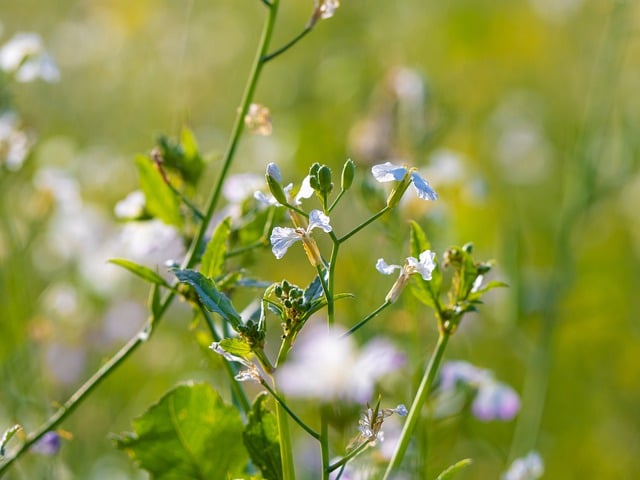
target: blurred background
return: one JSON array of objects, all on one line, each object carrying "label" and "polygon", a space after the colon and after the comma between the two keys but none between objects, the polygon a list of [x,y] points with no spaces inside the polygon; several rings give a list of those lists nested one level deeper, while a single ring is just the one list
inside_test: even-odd
[{"label": "blurred background", "polygon": [[[370,165],[389,160],[417,165],[441,197],[428,205],[409,198],[398,211],[354,238],[341,252],[338,291],[352,291],[357,298],[337,304],[339,322],[349,327],[381,303],[392,282],[372,268],[378,256],[397,264],[408,254],[408,219],[416,219],[425,229],[436,251],[473,241],[476,258],[497,261],[492,277],[510,285],[487,295],[479,313],[467,317],[446,353],[447,360],[465,360],[492,371],[521,394],[522,410],[513,422],[481,422],[464,409],[444,418],[435,418],[418,433],[418,453],[407,460],[423,478],[434,478],[443,468],[467,456],[475,463],[456,478],[498,478],[512,460],[535,448],[545,461],[546,478],[636,478],[640,473],[640,295],[640,95],[640,10],[636,1],[560,0],[344,1],[333,18],[321,22],[299,45],[267,65],[254,100],[272,110],[272,136],[244,136],[232,173],[262,173],[267,162],[278,162],[286,181],[300,182],[312,162],[327,163],[337,176],[346,157],[358,164],[357,187],[370,192]],[[7,161],[7,118],[0,143],[0,430],[19,422],[30,432],[43,422],[94,370],[145,323],[147,287],[105,260],[120,256],[154,266],[184,253],[176,232],[157,224],[133,225],[118,221],[113,207],[138,187],[133,155],[150,151],[159,133],[175,137],[185,125],[193,129],[209,164],[194,201],[202,206],[216,175],[262,27],[266,7],[259,0],[226,2],[139,0],[20,0],[0,6],[0,46],[20,32],[37,32],[58,68],[59,81],[18,82],[8,74],[0,75],[0,102],[23,137],[25,155]],[[62,426],[69,436],[55,459],[28,454],[6,478],[147,478],[113,445],[108,435],[130,429],[130,421],[177,382],[197,378],[225,387],[220,365],[197,339],[205,330],[193,325],[190,309],[177,303],[151,340],[99,387]],[[383,334],[407,351],[408,367],[381,387],[387,403],[409,402],[423,364],[437,339],[434,317],[405,293],[404,298],[357,335],[359,344]],[[279,264],[265,248],[247,268],[259,279],[307,284],[313,275],[300,250]],[[304,27],[313,8],[312,1],[282,1],[273,45],[283,45]],[[370,214],[371,196],[362,198],[354,187],[346,211],[336,211],[336,228],[344,232]],[[312,408],[298,406],[312,418]]]}]

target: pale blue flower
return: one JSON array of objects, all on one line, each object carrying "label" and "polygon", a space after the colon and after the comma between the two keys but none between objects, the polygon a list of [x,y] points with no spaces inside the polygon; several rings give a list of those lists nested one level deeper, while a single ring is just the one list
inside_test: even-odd
[{"label": "pale blue flower", "polygon": [[417,172],[415,168],[410,168],[395,165],[390,162],[372,166],[372,173],[375,179],[381,183],[404,180],[407,175],[410,175],[411,181],[418,197],[425,200],[436,200],[438,197],[437,193],[431,188],[427,180],[420,176]]},{"label": "pale blue flower", "polygon": [[318,228],[327,233],[332,231],[329,217],[319,210],[312,210],[309,215],[309,223],[306,229],[300,227],[296,228],[284,227],[275,227],[272,232],[270,239],[272,246],[272,251],[277,259],[281,259],[291,245],[298,241],[309,241],[312,230]]},{"label": "pale blue flower", "polygon": [[380,273],[388,275],[392,274],[397,269],[402,270],[401,275],[410,275],[416,273],[420,274],[424,280],[430,280],[432,273],[436,266],[435,261],[435,252],[428,250],[426,250],[419,254],[419,260],[411,256],[407,257],[403,266],[389,264],[382,258],[377,259],[376,268]]}]

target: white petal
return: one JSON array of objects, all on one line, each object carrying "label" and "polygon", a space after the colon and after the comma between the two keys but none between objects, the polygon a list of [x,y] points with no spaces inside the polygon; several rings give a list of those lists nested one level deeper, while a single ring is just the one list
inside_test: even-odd
[{"label": "white petal", "polygon": [[412,174],[413,185],[417,194],[419,198],[426,200],[435,200],[438,198],[437,194],[430,186],[426,180],[421,177],[418,173],[414,172]]},{"label": "white petal", "polygon": [[418,260],[413,257],[408,257],[407,260],[408,265],[413,268],[415,273],[419,273],[424,280],[431,280],[432,272],[436,266],[434,261],[435,257],[435,252],[429,251],[431,250],[427,250],[421,253]]},{"label": "white petal", "polygon": [[390,162],[386,162],[386,163],[373,166],[372,169],[372,173],[375,179],[379,182],[384,183],[382,182],[398,181],[402,180],[406,174],[407,168],[395,165]]},{"label": "white petal", "polygon": [[272,232],[270,239],[272,246],[272,251],[277,259],[281,259],[292,244],[301,239],[300,234],[295,229],[286,227],[275,227]]},{"label": "white petal", "polygon": [[313,229],[318,228],[322,229],[323,231],[327,233],[332,231],[332,228],[330,224],[330,218],[321,211],[319,210],[312,210],[309,215],[309,225],[306,232],[311,232]]},{"label": "white petal", "polygon": [[308,199],[313,195],[314,191],[310,184],[310,176],[306,176],[303,181],[301,185],[300,189],[296,196],[294,200],[294,205],[300,205],[302,199]]},{"label": "white petal", "polygon": [[376,269],[381,273],[388,275],[392,274],[396,269],[401,269],[402,267],[398,265],[388,265],[383,258],[379,258],[376,263]]},{"label": "white petal", "polygon": [[254,197],[257,201],[266,205],[280,205],[277,201],[273,196],[269,195],[269,196],[265,195],[262,191],[255,191],[254,193]]}]

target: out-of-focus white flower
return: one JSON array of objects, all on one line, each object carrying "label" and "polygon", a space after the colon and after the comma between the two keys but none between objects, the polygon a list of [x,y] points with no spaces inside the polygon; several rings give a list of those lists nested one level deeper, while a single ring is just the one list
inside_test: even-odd
[{"label": "out-of-focus white flower", "polygon": [[471,406],[472,413],[480,420],[484,421],[499,420],[505,421],[512,420],[520,410],[520,400],[518,394],[510,386],[495,379],[491,371],[479,368],[467,362],[462,361],[446,362],[441,369],[440,382],[440,391],[446,394],[456,389],[457,384],[468,385],[475,390]]},{"label": "out-of-focus white flower", "polygon": [[338,399],[360,403],[371,401],[376,381],[386,374],[399,368],[404,364],[405,357],[387,341],[381,339],[370,342],[362,352],[358,352],[352,337],[340,338],[344,330],[336,327],[330,330],[323,326],[313,326],[301,332],[293,350],[289,361],[277,369],[276,376],[278,384],[284,393],[292,397],[311,398],[326,402]]},{"label": "out-of-focus white flower", "polygon": [[332,17],[337,9],[340,5],[339,0],[314,0],[314,7],[315,5],[314,13],[314,17],[318,17],[320,19],[327,19]]},{"label": "out-of-focus white flower", "polygon": [[120,237],[120,241],[126,252],[119,255],[137,262],[154,265],[162,265],[169,259],[180,259],[184,254],[184,247],[178,231],[175,227],[167,225],[159,220],[149,220],[151,221],[129,222],[124,225]]},{"label": "out-of-focus white flower", "polygon": [[382,183],[394,181],[403,181],[408,175],[418,197],[425,200],[435,200],[438,198],[437,194],[430,186],[427,180],[420,176],[415,168],[410,168],[395,165],[390,162],[385,163],[373,166],[372,171],[373,176],[378,182]]},{"label": "out-of-focus white flower", "polygon": [[265,182],[263,177],[254,173],[242,173],[229,176],[223,186],[223,194],[229,203],[236,205],[242,204],[244,201],[253,196],[255,192],[265,187]]},{"label": "out-of-focus white flower", "polygon": [[407,257],[403,266],[387,264],[383,258],[377,259],[376,268],[379,272],[387,275],[391,274],[397,269],[401,270],[400,274],[384,301],[395,302],[408,282],[410,275],[417,273],[421,275],[424,280],[431,280],[433,271],[436,267],[435,260],[435,252],[426,250],[419,254],[419,260],[412,256]]},{"label": "out-of-focus white flower", "polygon": [[33,180],[34,184],[38,190],[49,192],[56,201],[56,205],[61,214],[67,215],[78,214],[84,205],[81,196],[80,187],[77,180],[62,169],[51,167],[45,167],[38,170]]},{"label": "out-of-focus white flower", "polygon": [[40,78],[48,82],[54,82],[59,80],[60,74],[58,67],[52,57],[46,52],[41,38],[38,34],[21,32],[14,35],[8,42],[4,44],[0,50],[0,68],[8,73],[13,73],[17,81],[22,82],[29,82],[34,80]]},{"label": "out-of-focus white flower", "polygon": [[544,473],[544,464],[540,455],[536,451],[531,451],[525,456],[514,460],[508,471],[502,475],[501,480],[538,480]]},{"label": "out-of-focus white flower", "polygon": [[256,103],[251,103],[244,119],[245,124],[251,132],[259,135],[268,136],[272,134],[272,127],[270,111],[267,107]]},{"label": "out-of-focus white flower", "polygon": [[329,217],[319,210],[312,210],[309,215],[309,223],[306,229],[301,227],[294,228],[286,227],[274,227],[270,239],[272,246],[272,251],[277,259],[281,259],[287,251],[289,247],[298,241],[302,241],[310,261],[315,267],[321,263],[321,259],[314,240],[310,237],[312,230],[318,228],[327,233],[332,231]]},{"label": "out-of-focus white flower", "polygon": [[19,128],[19,121],[17,115],[13,112],[7,111],[0,114],[0,166],[4,165],[8,169],[12,171],[17,171],[22,166],[31,146],[32,142],[27,133]]},{"label": "out-of-focus white flower", "polygon": [[124,199],[116,203],[114,209],[115,217],[123,219],[134,219],[138,218],[143,214],[146,200],[143,192],[139,190],[135,190],[127,195]]}]

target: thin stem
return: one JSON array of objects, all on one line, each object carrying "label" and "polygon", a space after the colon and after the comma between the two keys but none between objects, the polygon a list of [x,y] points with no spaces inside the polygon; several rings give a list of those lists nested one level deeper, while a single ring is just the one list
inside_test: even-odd
[{"label": "thin stem", "polygon": [[386,301],[377,308],[377,309],[372,312],[366,317],[355,325],[345,333],[342,336],[342,338],[352,335],[356,331],[366,324],[370,320],[379,314],[383,310],[388,307],[392,303],[390,301]]},{"label": "thin stem", "polygon": [[338,195],[329,207],[327,211],[327,213],[330,213],[335,207],[338,203],[342,197],[346,192],[346,190],[341,190]]},{"label": "thin stem", "polygon": [[334,324],[334,301],[333,294],[327,281],[324,274],[327,270],[318,264],[317,269],[320,281],[322,285],[327,302],[328,316],[328,325],[331,326]]},{"label": "thin stem", "polygon": [[322,480],[328,480],[330,471],[329,468],[330,457],[328,439],[328,423],[326,407],[322,405],[321,410],[321,436],[320,441],[321,447],[322,469]]},{"label": "thin stem", "polygon": [[354,235],[374,221],[390,210],[390,207],[386,206],[384,208],[367,220],[355,228],[350,232],[338,239],[339,243],[343,243],[352,236]]},{"label": "thin stem", "polygon": [[311,436],[317,440],[320,440],[320,434],[316,432],[303,422],[288,406],[282,397],[273,389],[269,386],[267,382],[263,380],[261,383],[264,387],[274,398],[278,403],[289,415],[295,422]]},{"label": "thin stem", "polygon": [[432,384],[440,364],[449,339],[451,334],[447,330],[440,333],[436,347],[431,357],[413,401],[395,451],[382,480],[387,480],[391,478],[392,471],[400,466],[405,454],[420,417],[421,409],[427,398]]},{"label": "thin stem", "polygon": [[286,44],[278,49],[272,53],[262,56],[262,62],[266,63],[289,49],[293,46],[308,34],[312,30],[313,26],[306,26],[304,30],[303,30],[295,37]]},{"label": "thin stem", "polygon": [[[287,413],[283,405],[286,401],[285,397],[275,390],[283,401],[282,403],[276,402],[276,417],[279,435],[281,459],[283,470],[283,480],[295,480],[295,473],[293,459],[293,452]],[[283,339],[275,365],[276,368],[285,362],[291,347],[292,336],[288,335]]]},{"label": "thin stem", "polygon": [[134,336],[112,357],[87,380],[45,423],[34,432],[28,435],[27,439],[13,455],[7,458],[6,462],[0,466],[0,476],[20,457],[47,432],[53,430],[68,417],[93,390],[112,372],[122,363],[143,343],[149,339],[155,326],[170,304],[175,294],[170,292],[160,307],[156,317],[151,317],[148,323]]},{"label": "thin stem", "polygon": [[359,454],[366,449],[369,445],[369,439],[354,449],[346,455],[341,459],[328,467],[328,471],[331,472],[342,466],[346,465],[347,462]]}]

